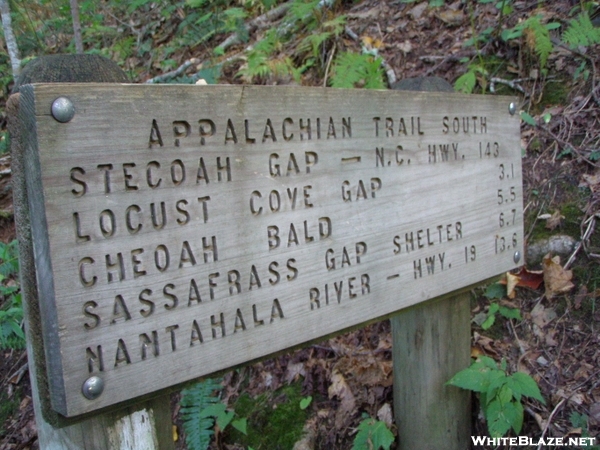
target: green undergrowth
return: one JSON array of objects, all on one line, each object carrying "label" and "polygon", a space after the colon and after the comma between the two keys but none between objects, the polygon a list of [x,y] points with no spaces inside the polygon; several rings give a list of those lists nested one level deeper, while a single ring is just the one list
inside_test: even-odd
[{"label": "green undergrowth", "polygon": [[224,442],[240,444],[246,448],[251,447],[256,450],[285,450],[292,449],[295,442],[301,439],[303,427],[308,417],[308,410],[301,408],[300,404],[303,399],[301,392],[301,386],[298,382],[281,388],[274,392],[261,394],[254,398],[245,393],[238,398],[233,407],[238,416],[247,418],[247,436],[234,429],[228,429],[225,435]]},{"label": "green undergrowth", "polygon": [[0,391],[0,436],[3,436],[6,431],[4,427],[7,421],[13,417],[18,411],[21,400],[21,392],[19,386],[9,399],[5,390]]},{"label": "green undergrowth", "polygon": [[[575,239],[580,240],[581,231],[580,227],[583,216],[583,212],[578,202],[570,202],[568,203],[548,208],[547,213],[552,214],[558,211],[562,217],[561,223],[557,228],[552,230],[546,227],[547,222],[540,219],[536,221],[529,237],[529,242],[533,243],[543,239],[547,239],[558,234],[571,236]],[[536,218],[530,217],[530,223]]]},{"label": "green undergrowth", "polygon": [[568,80],[558,79],[550,80],[545,84],[539,104],[540,112],[541,113],[545,107],[552,106],[564,105],[568,102],[568,98],[570,93],[570,86]]}]

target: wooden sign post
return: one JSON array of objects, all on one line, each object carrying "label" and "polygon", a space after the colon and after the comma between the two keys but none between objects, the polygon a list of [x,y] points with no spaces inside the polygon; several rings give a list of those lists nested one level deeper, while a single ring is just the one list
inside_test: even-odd
[{"label": "wooden sign post", "polygon": [[286,87],[99,85],[39,85],[21,87],[21,109],[26,116],[25,169],[41,309],[38,324],[43,335],[51,407],[62,416],[75,418],[392,315],[399,310],[471,286],[514,267],[523,255],[522,199],[519,124],[509,98],[436,93],[318,89]]}]

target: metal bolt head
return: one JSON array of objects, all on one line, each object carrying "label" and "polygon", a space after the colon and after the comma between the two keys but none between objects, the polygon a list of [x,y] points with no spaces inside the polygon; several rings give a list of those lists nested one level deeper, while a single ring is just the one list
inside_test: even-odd
[{"label": "metal bolt head", "polygon": [[520,251],[515,251],[513,259],[515,263],[519,263],[521,256]]},{"label": "metal bolt head", "polygon": [[53,101],[51,108],[51,112],[53,117],[59,122],[64,123],[69,122],[73,118],[75,113],[75,109],[73,104],[68,98],[64,97],[59,97]]},{"label": "metal bolt head", "polygon": [[517,112],[517,105],[513,102],[512,101],[509,105],[509,112],[512,116],[513,115]]},{"label": "metal bolt head", "polygon": [[93,400],[97,398],[102,394],[104,387],[104,381],[100,377],[96,376],[92,376],[85,381],[82,386],[82,392],[85,397],[90,400]]}]

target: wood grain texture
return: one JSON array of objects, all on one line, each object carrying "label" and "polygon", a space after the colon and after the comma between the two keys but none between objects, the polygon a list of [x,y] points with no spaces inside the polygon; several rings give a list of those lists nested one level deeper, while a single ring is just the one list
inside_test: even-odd
[{"label": "wood grain texture", "polygon": [[[86,85],[34,85],[27,101],[35,105],[36,143],[28,154],[30,205],[35,214],[36,258],[44,300],[43,323],[45,342],[56,350],[49,367],[53,406],[65,416],[81,414],[240,364],[391,313],[488,278],[514,267],[514,251],[523,252],[519,118],[507,113],[511,98],[454,94],[320,89],[287,87]],[[50,115],[50,104],[59,96],[68,97],[75,105],[76,115],[69,123],[59,123]],[[107,388],[97,400],[88,400],[81,395],[81,385],[91,374],[102,377]]]},{"label": "wood grain texture", "polygon": [[392,348],[394,367],[394,411],[398,435],[399,448],[403,450],[433,450],[443,448],[449,450],[462,450],[470,447],[471,403],[471,392],[444,384],[461,370],[470,365],[470,294],[468,293],[437,299],[410,307],[391,318],[393,343]]}]

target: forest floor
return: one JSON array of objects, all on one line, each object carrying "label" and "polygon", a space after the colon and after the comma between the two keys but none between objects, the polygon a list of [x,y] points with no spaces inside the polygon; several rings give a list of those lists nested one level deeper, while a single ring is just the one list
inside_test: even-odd
[{"label": "forest floor", "polygon": [[[525,231],[530,251],[540,256],[517,274],[520,281],[511,296],[492,300],[485,286],[472,290],[472,356],[487,355],[498,361],[506,360],[508,372],[526,372],[536,380],[546,403],[524,398],[525,418],[520,435],[532,437],[600,436],[600,239],[595,229],[600,207],[600,153],[600,108],[597,69],[600,53],[599,45],[574,50],[557,45],[547,60],[547,76],[540,69],[535,52],[527,45],[527,35],[508,42],[491,38],[481,40],[478,51],[464,42],[491,27],[509,28],[538,13],[547,22],[567,23],[579,3],[570,1],[542,2],[528,0],[512,2],[513,11],[502,18],[492,3],[477,3],[476,8],[460,2],[434,8],[425,1],[414,2],[367,0],[339,5],[334,13],[347,15],[349,32],[340,36],[335,46],[360,52],[361,46],[375,47],[398,79],[434,74],[452,83],[467,70],[462,58],[478,63],[484,60],[491,73],[477,76],[476,94],[489,89],[491,76],[514,83],[495,82],[497,92],[521,97],[522,107],[536,122],[522,125]],[[292,441],[304,440],[308,448],[349,450],[364,413],[388,423],[393,431],[392,370],[390,324],[385,321],[224,375],[223,399],[265,440],[254,449],[291,449],[291,445],[274,437],[290,430]],[[0,351],[0,450],[37,448],[25,352],[5,348]],[[173,57],[179,64],[194,58],[187,75],[199,70],[199,61],[213,61],[212,48],[227,37],[221,35],[203,46],[180,49]],[[0,209],[9,215],[0,219],[0,239],[6,243],[14,238],[9,176],[0,177]],[[133,57],[118,62],[132,73],[137,83],[161,74],[159,62]],[[489,329],[481,327],[493,302],[519,310],[522,320],[499,317]],[[245,60],[233,58],[222,70],[218,83],[242,84],[236,74]],[[242,449],[240,436],[221,432],[213,449]],[[474,395],[472,435],[487,435],[486,425]],[[174,394],[173,418],[178,449],[186,449],[178,411],[178,393]],[[231,58],[261,37],[261,29],[250,34],[250,42],[229,47],[221,59]],[[172,17],[155,30],[154,40],[158,46],[169,41]],[[301,85],[322,86],[323,72],[309,70],[302,75]],[[310,397],[312,401],[301,415],[286,413],[285,406]],[[568,243],[559,260],[540,262],[542,254],[560,252],[552,243],[559,240]],[[287,84],[295,81],[273,75],[254,80],[263,84]],[[157,10],[131,19],[149,22],[159,18]],[[0,170],[10,167],[10,157],[0,158]],[[107,17],[107,26],[120,27],[119,23]],[[281,428],[268,431],[268,424],[281,423]],[[336,48],[323,52],[325,62]],[[587,63],[587,78],[580,70]],[[492,448],[518,448],[507,445]]]}]

